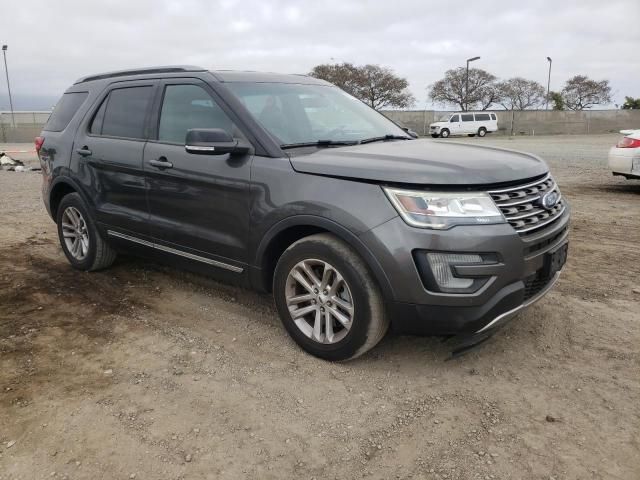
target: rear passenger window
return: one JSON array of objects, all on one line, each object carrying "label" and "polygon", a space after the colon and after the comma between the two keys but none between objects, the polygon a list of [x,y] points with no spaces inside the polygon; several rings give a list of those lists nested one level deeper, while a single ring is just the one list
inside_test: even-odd
[{"label": "rear passenger window", "polygon": [[108,98],[102,102],[102,103],[98,111],[94,117],[91,124],[89,132],[94,135],[100,135],[102,131],[102,127]]},{"label": "rear passenger window", "polygon": [[463,122],[470,122],[474,121],[474,115],[472,114],[462,114],[461,117]]},{"label": "rear passenger window", "polygon": [[[131,138],[139,139],[144,137],[144,123],[147,110],[150,102],[153,89],[150,85],[139,87],[130,87],[112,90],[94,118],[91,128],[92,133],[107,136]],[[101,127],[98,123],[102,121]]]},{"label": "rear passenger window", "polygon": [[232,121],[204,89],[196,85],[184,84],[186,85],[170,85],[166,86],[160,117],[158,135],[158,141],[184,145],[186,137],[187,130],[197,128],[218,128],[224,130],[233,136],[238,136],[237,132]]},{"label": "rear passenger window", "polygon": [[478,121],[489,121],[490,119],[490,115],[488,114],[475,114],[475,120]]},{"label": "rear passenger window", "polygon": [[496,115],[492,113],[491,115],[491,119],[494,120],[496,120]]},{"label": "rear passenger window", "polygon": [[72,93],[65,93],[56,105],[44,128],[47,131],[59,132],[65,129],[75,114],[86,99],[88,95],[88,92],[74,92]]}]

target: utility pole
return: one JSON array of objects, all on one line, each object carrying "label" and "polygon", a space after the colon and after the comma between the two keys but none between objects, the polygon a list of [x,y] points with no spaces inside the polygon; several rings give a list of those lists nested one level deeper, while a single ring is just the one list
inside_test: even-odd
[{"label": "utility pole", "polygon": [[6,56],[6,52],[8,48],[8,46],[6,45],[2,45],[2,49],[4,60],[5,69],[7,85],[11,113],[12,125],[15,129],[15,122],[13,106],[11,93],[10,86],[8,70]]},{"label": "utility pole", "polygon": [[551,57],[548,56],[546,57],[549,63],[548,76],[547,94],[546,101],[545,110],[548,110],[548,106],[550,95],[550,77],[551,73],[552,61]]},{"label": "utility pole", "polygon": [[465,93],[465,103],[464,101],[465,106],[464,110],[468,112],[468,97],[469,85],[468,87],[469,81],[469,63],[481,59],[479,58],[481,57],[477,56],[466,60],[466,72]]}]

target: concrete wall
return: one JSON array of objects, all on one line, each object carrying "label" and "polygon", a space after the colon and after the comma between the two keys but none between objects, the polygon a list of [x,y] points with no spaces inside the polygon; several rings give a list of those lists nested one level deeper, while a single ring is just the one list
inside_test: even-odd
[{"label": "concrete wall", "polygon": [[[514,135],[567,134],[592,134],[617,132],[623,129],[640,129],[640,110],[605,110],[575,111],[554,111],[534,110],[518,111],[490,110],[498,115],[499,134],[511,135],[512,130]],[[421,135],[428,134],[428,128],[430,123],[437,121],[450,112],[425,110],[427,111],[386,111],[382,113],[398,123],[415,131]]]},{"label": "concrete wall", "polygon": [[22,111],[18,112],[14,112],[13,119],[10,112],[0,111],[0,143],[32,143],[35,137],[39,135],[51,112],[40,112],[32,111],[26,112]]}]

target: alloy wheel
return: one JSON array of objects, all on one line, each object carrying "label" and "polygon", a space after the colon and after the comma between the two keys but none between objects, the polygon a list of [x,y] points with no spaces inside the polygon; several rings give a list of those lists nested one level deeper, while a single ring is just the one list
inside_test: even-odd
[{"label": "alloy wheel", "polygon": [[81,261],[85,259],[89,251],[89,237],[88,228],[85,220],[79,210],[75,207],[69,206],[64,211],[62,217],[62,233],[66,249],[74,259]]},{"label": "alloy wheel", "polygon": [[335,267],[325,261],[314,259],[306,259],[296,264],[291,270],[288,275],[285,288],[286,303],[292,318],[297,327],[309,338],[319,343],[328,344],[337,343],[345,337],[352,327],[355,309],[351,291],[345,279]]}]

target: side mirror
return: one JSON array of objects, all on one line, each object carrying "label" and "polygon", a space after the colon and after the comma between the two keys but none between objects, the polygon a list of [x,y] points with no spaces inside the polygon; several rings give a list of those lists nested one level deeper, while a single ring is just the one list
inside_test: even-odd
[{"label": "side mirror", "polygon": [[219,155],[228,154],[245,154],[249,152],[249,147],[240,145],[226,130],[217,129],[191,129],[187,131],[185,142],[185,149],[188,153],[197,154]]},{"label": "side mirror", "polygon": [[416,132],[406,127],[403,127],[402,130],[403,130],[410,136],[415,139],[417,139],[419,136]]}]

